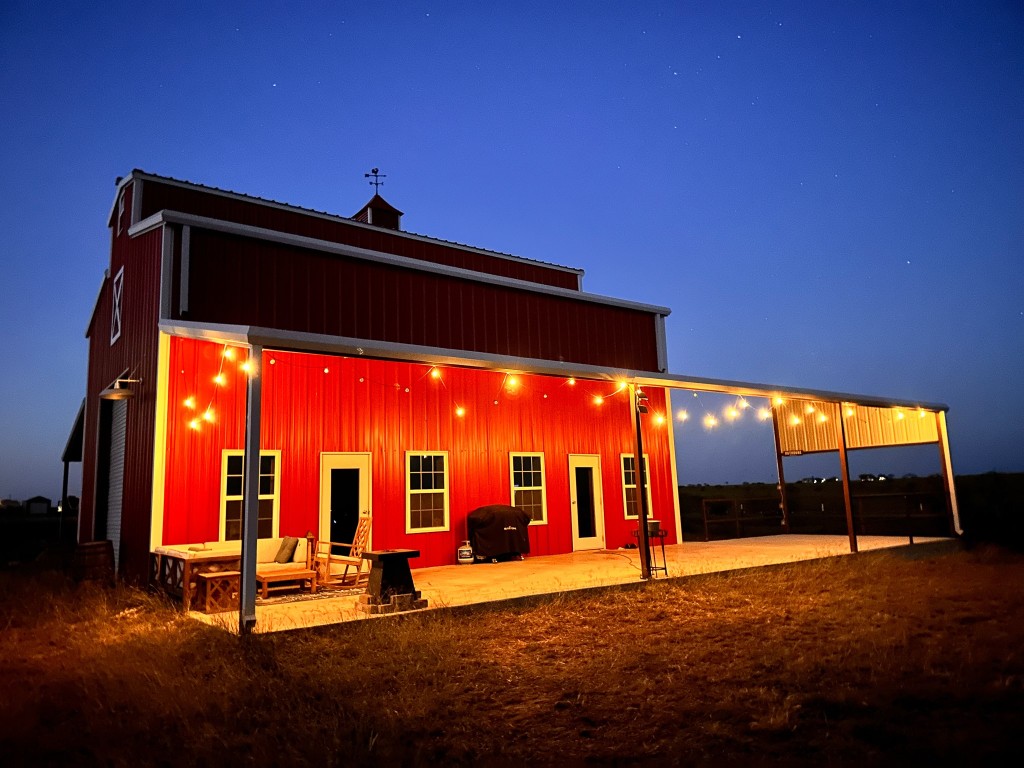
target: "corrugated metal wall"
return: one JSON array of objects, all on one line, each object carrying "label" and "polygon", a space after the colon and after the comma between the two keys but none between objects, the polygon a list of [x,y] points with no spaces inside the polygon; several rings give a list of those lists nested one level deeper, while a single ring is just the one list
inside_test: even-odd
[{"label": "corrugated metal wall", "polygon": [[344,222],[309,215],[301,212],[284,210],[271,206],[147,179],[144,183],[142,214],[143,219],[163,209],[189,213],[291,233],[442,264],[574,290],[578,290],[578,274],[524,260],[503,258],[396,234],[387,230],[350,225]]},{"label": "corrugated metal wall", "polygon": [[537,293],[328,254],[258,240],[192,228],[188,320],[249,325],[487,353],[647,371],[658,371],[656,316],[650,312]]},{"label": "corrugated metal wall", "polygon": [[[111,299],[111,281],[106,281],[89,329],[90,352],[87,385],[85,433],[83,447],[83,488],[79,526],[81,540],[88,541],[94,538],[97,454],[99,447],[99,392],[127,371],[135,378],[143,378],[143,384],[131,386],[136,395],[127,401],[125,452],[122,498],[122,549],[121,574],[138,581],[147,577],[154,433],[161,238],[163,233],[157,230],[130,239],[125,231],[112,241],[111,276],[124,266],[124,283],[122,299],[122,335],[114,345],[110,345]],[[130,211],[132,190],[128,187],[125,208]]]},{"label": "corrugated metal wall", "polygon": [[[533,554],[563,553],[572,550],[568,478],[568,454],[601,454],[608,547],[617,547],[631,541],[635,523],[624,518],[619,455],[635,451],[635,436],[627,392],[610,397],[600,407],[592,401],[595,394],[610,395],[614,385],[580,381],[574,386],[559,378],[520,375],[517,388],[504,389],[502,372],[444,368],[441,380],[434,380],[424,365],[268,351],[263,364],[262,446],[281,451],[280,534],[299,535],[318,530],[321,451],[371,452],[373,465],[374,546],[419,548],[417,567],[454,563],[456,546],[466,536],[465,517],[470,510],[487,503],[510,503],[509,452],[545,452],[548,525],[530,527]],[[221,345],[174,338],[171,344],[167,470],[163,541],[167,544],[214,540],[218,534],[221,451],[243,446],[246,378],[235,362],[224,364]],[[445,532],[410,534],[405,533],[405,451],[449,451],[451,529]],[[649,455],[654,516],[675,536],[669,440],[671,420],[661,427],[645,416],[645,452]],[[192,431],[187,424],[208,406],[212,403],[214,422]],[[652,414],[665,412],[664,391],[650,390]],[[223,364],[227,383],[220,388],[211,381]],[[466,408],[464,417],[455,415],[455,406]],[[189,396],[194,397],[194,409],[183,404]]]},{"label": "corrugated metal wall", "polygon": [[938,435],[935,412],[903,408],[886,408],[858,405],[841,405],[822,401],[788,400],[775,407],[779,426],[780,448],[783,453],[807,453],[839,450],[841,436],[838,422],[841,417],[845,426],[847,448],[852,449],[938,442]]}]

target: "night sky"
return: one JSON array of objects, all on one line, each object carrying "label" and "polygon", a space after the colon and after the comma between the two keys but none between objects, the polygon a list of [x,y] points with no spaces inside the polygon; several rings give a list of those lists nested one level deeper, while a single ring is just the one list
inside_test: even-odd
[{"label": "night sky", "polygon": [[[59,496],[60,455],[85,389],[87,346],[83,336],[110,252],[107,222],[117,176],[142,170],[349,216],[373,194],[362,174],[377,165],[387,176],[381,194],[404,212],[405,230],[585,269],[585,290],[673,308],[667,323],[671,372],[948,403],[954,469],[959,473],[1024,470],[1024,7],[1018,2],[932,3],[512,3],[297,3],[269,12],[259,3],[0,3],[0,287],[0,497]],[[700,416],[723,407],[721,398],[676,394],[694,418],[677,426],[681,483],[774,479],[770,427],[749,421],[704,431]],[[938,472],[937,452],[933,448],[856,460],[852,471]]]}]

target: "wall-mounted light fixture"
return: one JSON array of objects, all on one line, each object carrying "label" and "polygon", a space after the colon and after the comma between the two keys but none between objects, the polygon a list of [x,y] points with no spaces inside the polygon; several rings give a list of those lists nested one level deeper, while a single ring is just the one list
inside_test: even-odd
[{"label": "wall-mounted light fixture", "polygon": [[122,400],[127,399],[133,396],[134,392],[128,385],[141,383],[142,379],[120,378],[114,382],[113,386],[103,389],[99,394],[100,399],[109,400]]}]

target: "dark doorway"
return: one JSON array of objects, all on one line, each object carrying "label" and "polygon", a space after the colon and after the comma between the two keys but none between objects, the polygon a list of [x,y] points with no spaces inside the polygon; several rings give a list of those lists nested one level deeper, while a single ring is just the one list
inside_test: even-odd
[{"label": "dark doorway", "polygon": [[575,472],[577,505],[576,506],[578,538],[591,538],[597,536],[594,507],[593,492],[593,470],[589,467],[576,467]]},{"label": "dark doorway", "polygon": [[[348,468],[330,470],[330,541],[341,542],[352,542],[359,518],[359,469]],[[336,554],[348,555],[349,547],[335,547]]]}]

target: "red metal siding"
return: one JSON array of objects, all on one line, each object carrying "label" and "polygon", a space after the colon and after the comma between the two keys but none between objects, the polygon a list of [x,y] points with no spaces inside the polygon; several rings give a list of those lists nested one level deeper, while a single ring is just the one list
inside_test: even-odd
[{"label": "red metal siding", "polygon": [[249,325],[460,350],[637,370],[658,371],[656,316],[650,312],[466,280],[192,228],[188,320]]},{"label": "red metal siding", "polygon": [[579,290],[578,274],[526,260],[493,256],[452,246],[350,224],[343,220],[334,220],[214,193],[146,179],[143,186],[142,217],[147,217],[161,210],[172,210],[296,234],[441,264],[573,290]]},{"label": "red metal siding", "polygon": [[[465,515],[479,505],[510,502],[509,452],[543,452],[545,456],[548,525],[530,526],[532,554],[540,555],[572,551],[568,472],[569,454],[601,455],[606,542],[612,549],[631,541],[635,522],[624,518],[619,454],[635,451],[635,434],[627,395],[624,391],[595,406],[593,394],[611,395],[614,385],[581,381],[574,386],[554,377],[522,376],[516,390],[502,390],[502,372],[444,368],[441,381],[432,379],[425,365],[267,351],[262,364],[263,388],[262,448],[281,451],[280,535],[299,535],[318,530],[321,452],[371,452],[375,547],[419,548],[418,567],[454,563],[456,547],[465,536]],[[174,338],[171,344],[166,485],[163,540],[168,545],[217,539],[219,522],[221,451],[243,447],[246,375],[233,363],[223,363],[221,345]],[[408,534],[405,529],[405,454],[407,450],[449,451],[450,531]],[[653,512],[676,541],[669,442],[671,421],[657,427],[651,419],[645,423],[645,448],[650,460]],[[215,422],[193,431],[187,422],[211,405]],[[665,412],[664,392],[651,389],[652,416]],[[228,383],[221,388],[211,381],[223,364]],[[195,397],[195,411],[183,405],[187,397]],[[467,409],[464,418],[455,414],[456,404]]]},{"label": "red metal siding", "polygon": [[[135,394],[128,402],[122,505],[122,531],[121,574],[133,581],[147,577],[150,526],[157,361],[157,325],[159,302],[161,232],[157,230],[130,239],[125,231],[113,237],[110,273],[112,278],[124,267],[122,302],[122,334],[114,344],[110,344],[112,279],[105,282],[90,329],[90,345],[87,388],[80,532],[84,542],[92,539],[95,515],[97,454],[99,447],[99,392],[125,373],[143,382],[132,386]],[[130,196],[126,201],[130,211]]]}]

